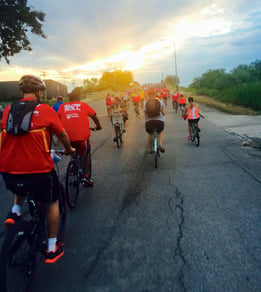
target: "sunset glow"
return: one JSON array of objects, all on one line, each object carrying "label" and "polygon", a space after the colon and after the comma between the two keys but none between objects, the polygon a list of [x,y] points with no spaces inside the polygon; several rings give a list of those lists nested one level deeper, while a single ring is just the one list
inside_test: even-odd
[{"label": "sunset glow", "polygon": [[[224,1],[218,0],[213,5],[205,6],[199,3],[195,8],[180,14],[175,15],[175,8],[172,16],[164,17],[159,14],[159,19],[151,20],[149,30],[141,28],[132,31],[132,25],[128,25],[127,18],[122,28],[118,25],[114,26],[113,22],[106,27],[99,27],[99,23],[95,23],[99,29],[99,33],[88,40],[86,29],[78,26],[70,32],[58,34],[58,25],[56,34],[51,30],[46,35],[52,35],[45,40],[41,40],[42,45],[37,47],[36,43],[32,43],[33,51],[29,53],[24,52],[10,59],[11,65],[6,65],[2,59],[0,74],[0,81],[18,80],[24,74],[34,74],[42,76],[46,79],[53,79],[69,85],[76,80],[80,86],[84,79],[94,77],[99,78],[103,72],[117,70],[127,70],[133,73],[134,79],[139,78],[144,81],[146,77],[142,72],[148,73],[148,66],[152,72],[158,71],[163,72],[172,66],[167,65],[173,57],[173,48],[174,42],[179,65],[179,74],[183,77],[193,72],[183,72],[181,57],[188,62],[190,57],[194,61],[196,59],[192,57],[196,49],[203,53],[201,43],[203,39],[208,39],[208,45],[216,39],[223,45],[222,37],[231,34],[234,30],[244,26],[250,28],[251,23],[247,14],[243,17],[236,14],[233,8],[233,4],[224,5]],[[65,42],[65,45],[59,45],[56,53],[55,46],[60,36],[70,36],[72,40],[65,39],[59,43]],[[198,65],[202,67],[202,62],[213,62],[213,57],[209,59],[205,56],[197,57],[199,61]],[[116,37],[112,42],[110,35],[115,32],[125,37],[119,37],[119,44]],[[75,41],[76,34],[82,37],[80,42]],[[54,48],[45,55],[44,50],[50,48]],[[227,56],[227,51],[224,51],[221,61]],[[153,66],[159,68],[165,64],[161,69],[153,70]],[[47,16],[49,7],[42,4],[46,9]],[[187,45],[192,41],[193,49]],[[239,33],[240,42],[243,36]],[[90,27],[89,34],[93,31]],[[253,10],[257,14],[259,10]],[[71,45],[73,49],[67,49]],[[154,75],[156,79],[161,77]],[[246,32],[246,37],[250,36]],[[188,54],[186,58],[184,53]]]}]

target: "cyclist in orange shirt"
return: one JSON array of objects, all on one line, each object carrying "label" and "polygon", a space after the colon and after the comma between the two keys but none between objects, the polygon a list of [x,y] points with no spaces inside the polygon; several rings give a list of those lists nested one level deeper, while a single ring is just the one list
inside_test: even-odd
[{"label": "cyclist in orange shirt", "polygon": [[59,225],[58,184],[58,178],[54,168],[54,163],[51,157],[49,149],[51,133],[57,136],[65,148],[65,154],[71,154],[75,152],[75,149],[71,147],[69,138],[57,114],[49,105],[40,103],[42,94],[46,87],[44,81],[39,77],[32,75],[25,75],[20,80],[19,85],[22,95],[21,103],[18,105],[28,104],[32,101],[39,101],[33,110],[31,122],[29,125],[29,131],[23,134],[11,133],[9,130],[10,126],[8,117],[12,105],[5,108],[0,125],[1,131],[0,136],[0,169],[7,189],[11,190],[14,195],[14,204],[5,221],[5,226],[10,227],[21,219],[21,208],[28,191],[36,196],[37,200],[47,205],[46,212],[48,232],[48,239],[47,250],[45,256],[45,263],[51,264],[56,262],[64,253],[63,246],[56,244]]},{"label": "cyclist in orange shirt", "polygon": [[90,140],[90,136],[89,117],[93,120],[96,125],[96,130],[101,130],[100,122],[93,108],[92,108],[86,103],[80,101],[80,91],[73,91],[69,97],[71,102],[62,104],[59,108],[58,113],[64,127],[69,136],[71,143],[79,152],[80,156],[84,156],[84,160],[83,175],[84,173],[83,182],[84,186],[93,187],[93,181],[88,172],[89,156],[86,151],[91,148]]},{"label": "cyclist in orange shirt", "polygon": [[188,132],[189,134],[188,139],[190,140],[192,136],[192,130],[191,126],[192,122],[196,122],[197,123],[198,131],[200,131],[200,129],[198,125],[198,123],[200,119],[199,110],[197,105],[193,103],[195,102],[194,101],[193,97],[189,97],[188,100],[189,104],[185,106],[184,111],[184,119],[186,115],[188,119]]}]

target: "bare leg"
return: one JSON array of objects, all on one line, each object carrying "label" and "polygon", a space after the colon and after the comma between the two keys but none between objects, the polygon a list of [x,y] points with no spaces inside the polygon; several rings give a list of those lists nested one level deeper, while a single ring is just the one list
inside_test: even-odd
[{"label": "bare leg", "polygon": [[53,238],[57,237],[57,235],[59,227],[59,221],[60,217],[59,212],[59,208],[58,199],[56,202],[48,204],[47,207],[47,222],[48,234],[48,238]]},{"label": "bare leg", "polygon": [[22,206],[23,203],[26,197],[22,197],[20,196],[14,195],[14,204],[16,204],[20,206]]},{"label": "bare leg", "polygon": [[192,134],[192,129],[188,121],[188,132],[190,137]]},{"label": "bare leg", "polygon": [[89,167],[90,156],[89,152],[86,156],[85,154],[84,161],[84,165],[83,174],[86,175],[90,175],[88,172],[89,168],[88,165]]},{"label": "bare leg", "polygon": [[158,142],[161,147],[163,144],[162,145],[163,141],[163,132],[162,130],[159,134],[158,132]]},{"label": "bare leg", "polygon": [[148,133],[147,138],[148,144],[148,148],[151,152],[152,150],[152,134],[150,134]]}]

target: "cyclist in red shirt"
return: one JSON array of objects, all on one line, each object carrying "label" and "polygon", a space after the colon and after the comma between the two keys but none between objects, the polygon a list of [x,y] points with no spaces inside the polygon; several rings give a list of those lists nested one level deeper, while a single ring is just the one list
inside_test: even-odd
[{"label": "cyclist in red shirt", "polygon": [[134,110],[136,114],[137,115],[135,116],[140,115],[139,109],[140,101],[140,97],[138,93],[137,93],[133,96],[133,100]]},{"label": "cyclist in red shirt", "polygon": [[108,93],[105,99],[105,103],[107,108],[108,115],[111,116],[111,107],[113,103],[112,99],[110,94]]},{"label": "cyclist in red shirt", "polygon": [[87,150],[91,151],[90,150],[91,145],[89,140],[90,136],[89,118],[90,116],[96,125],[96,130],[101,130],[100,122],[93,108],[92,108],[86,103],[80,101],[80,92],[76,91],[73,91],[70,96],[70,102],[62,104],[59,108],[58,113],[64,127],[69,136],[72,146],[76,148],[81,156],[84,156],[84,160],[83,175],[84,173],[83,182],[84,186],[93,187],[93,182],[88,171],[89,155],[87,155]]},{"label": "cyclist in red shirt", "polygon": [[180,93],[180,97],[178,101],[180,109],[183,115],[183,112],[186,105],[186,101],[187,102],[185,98],[183,93]]},{"label": "cyclist in red shirt", "polygon": [[177,113],[178,107],[179,92],[173,92],[172,97],[173,110],[174,108],[176,113]]},{"label": "cyclist in red shirt", "polygon": [[[8,117],[11,105],[5,108],[0,125],[1,130],[0,135],[0,171],[4,180],[7,189],[11,190],[14,195],[14,204],[5,221],[6,227],[10,227],[16,222],[21,219],[21,208],[28,191],[36,196],[39,202],[47,204],[46,213],[48,229],[48,244],[45,256],[45,263],[55,263],[64,253],[63,247],[56,244],[59,221],[58,188],[58,178],[54,168],[54,163],[51,157],[49,149],[51,133],[57,136],[65,148],[65,154],[70,154],[74,153],[75,149],[71,147],[69,138],[57,114],[49,105],[40,103],[34,108],[31,121],[28,132],[22,135],[14,134],[7,132]],[[37,100],[40,102],[42,92],[46,87],[44,81],[39,77],[32,75],[25,75],[20,80],[19,85],[22,95],[22,101]]]}]

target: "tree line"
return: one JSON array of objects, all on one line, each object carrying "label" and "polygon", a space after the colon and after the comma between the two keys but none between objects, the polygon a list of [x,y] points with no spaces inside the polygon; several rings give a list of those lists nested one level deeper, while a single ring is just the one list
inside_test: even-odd
[{"label": "tree line", "polygon": [[220,101],[234,104],[247,107],[257,111],[261,111],[261,60],[256,60],[248,65],[244,64],[238,66],[229,72],[227,72],[223,69],[208,70],[199,77],[194,78],[192,83],[189,86],[190,89],[202,94],[206,94]]}]

